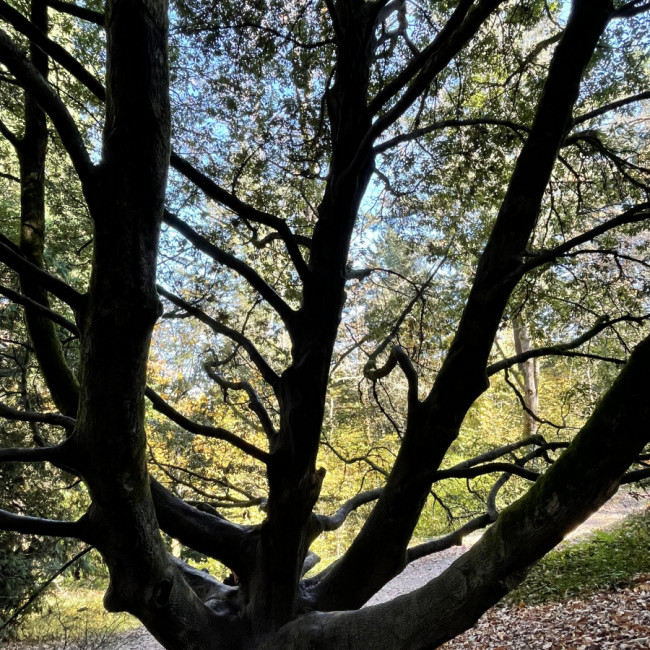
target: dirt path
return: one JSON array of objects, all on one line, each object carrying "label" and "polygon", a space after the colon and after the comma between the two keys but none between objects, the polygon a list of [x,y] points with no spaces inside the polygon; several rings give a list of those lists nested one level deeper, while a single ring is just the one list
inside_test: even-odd
[{"label": "dirt path", "polygon": [[[438,554],[420,559],[407,566],[404,571],[383,587],[366,605],[372,605],[381,603],[419,588],[438,575],[469,548],[481,535],[469,536],[464,545],[451,548]],[[596,530],[606,530],[614,526],[626,516],[650,506],[650,494],[646,493],[635,496],[636,492],[619,492],[598,511],[566,537],[563,544],[570,543],[583,539]]]}]

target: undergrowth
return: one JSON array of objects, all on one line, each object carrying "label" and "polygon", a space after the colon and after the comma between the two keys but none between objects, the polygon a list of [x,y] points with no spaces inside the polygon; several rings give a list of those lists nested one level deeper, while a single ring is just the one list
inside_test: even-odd
[{"label": "undergrowth", "polygon": [[523,583],[502,600],[503,605],[544,603],[550,601],[559,602],[569,598],[582,597],[598,590],[625,587],[635,583],[635,576],[650,571],[650,508],[642,513],[629,516],[618,528],[605,532],[595,532],[585,541],[564,545],[552,551],[534,566]]}]

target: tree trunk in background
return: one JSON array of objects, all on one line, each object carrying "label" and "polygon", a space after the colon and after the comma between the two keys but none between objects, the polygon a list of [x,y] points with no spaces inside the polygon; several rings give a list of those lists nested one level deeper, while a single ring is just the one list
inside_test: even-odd
[{"label": "tree trunk in background", "polygon": [[[528,437],[533,435],[537,432],[538,424],[536,417],[538,413],[538,362],[536,358],[532,358],[522,363],[518,364],[518,368],[523,377],[523,394],[525,406],[528,410],[524,412],[524,426],[523,437]],[[515,349],[517,355],[527,352],[531,349],[530,333],[527,326],[519,316],[513,320],[513,333]]]}]

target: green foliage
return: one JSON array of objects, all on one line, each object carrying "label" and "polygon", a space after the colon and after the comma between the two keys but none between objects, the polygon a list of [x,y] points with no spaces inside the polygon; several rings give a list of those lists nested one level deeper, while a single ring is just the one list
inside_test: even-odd
[{"label": "green foliage", "polygon": [[650,571],[650,509],[641,514],[630,516],[621,526],[609,531],[597,532],[585,541],[573,544],[566,544],[561,548],[552,551],[532,568],[524,582],[504,599],[503,604],[516,604],[522,602],[530,604],[552,601],[556,602],[569,598],[582,597],[599,589],[610,589],[633,584],[635,575]]}]

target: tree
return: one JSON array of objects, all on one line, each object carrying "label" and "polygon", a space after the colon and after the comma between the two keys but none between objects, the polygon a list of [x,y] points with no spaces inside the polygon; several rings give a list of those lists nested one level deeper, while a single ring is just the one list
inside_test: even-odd
[{"label": "tree", "polygon": [[[55,520],[1,510],[0,528],[21,533],[79,538],[98,549],[111,572],[105,607],[134,613],[167,648],[434,647],[465,629],[523,578],[528,568],[624,483],[648,476],[647,468],[633,469],[649,438],[647,284],[639,270],[647,267],[648,176],[645,119],[640,109],[648,64],[631,44],[648,37],[644,1],[574,0],[567,19],[562,4],[485,0],[416,4],[387,0],[230,4],[177,2],[168,58],[168,7],[164,1],[109,0],[103,13],[57,0],[32,0],[29,20],[18,7],[0,1],[2,83],[23,88],[23,105],[7,100],[1,132],[18,153],[22,194],[20,246],[2,236],[0,260],[19,275],[22,289],[3,288],[6,298],[24,307],[32,345],[56,412],[36,412],[5,404],[2,416],[62,428],[56,442],[0,449],[1,463],[47,463],[83,479],[90,501],[78,520]],[[452,467],[440,469],[470,408],[489,385],[488,378],[529,359],[564,353],[624,366],[570,445],[536,436],[506,444]],[[403,399],[397,399],[399,450],[382,486],[356,496],[331,517],[314,512],[326,472],[317,463],[332,363],[352,354],[365,359],[364,372],[372,386],[401,372]],[[148,474],[145,395],[155,409],[194,436],[219,440],[264,468],[267,490],[262,524],[235,524],[210,504],[187,503]],[[147,384],[147,358],[162,299],[171,306],[166,315],[196,320],[226,343],[212,344],[203,369],[225,395],[242,393],[264,439],[188,418]],[[67,152],[92,223],[92,261],[89,278],[66,283],[44,259],[47,118],[57,133],[50,140]],[[406,269],[415,274],[394,317],[365,336],[350,328],[353,346],[342,349],[341,318],[362,323],[346,292],[384,269],[357,267],[360,226],[371,242],[386,224],[419,251]],[[449,537],[407,548],[434,482],[498,473],[485,512]],[[468,530],[491,525],[482,540],[439,577],[414,593],[377,607],[357,609],[411,559],[452,544]],[[375,503],[359,534],[338,561],[312,577],[304,578],[311,543],[364,503]],[[563,317],[554,335],[573,335],[498,361],[490,356],[501,322],[518,319],[528,326]],[[189,548],[220,561],[237,575],[238,585],[229,587],[168,554],[160,530]],[[496,493],[512,474],[534,482],[524,497],[497,513]],[[452,333],[423,329],[437,315],[432,283],[437,281],[461,310],[439,308]],[[565,450],[542,475],[524,465],[557,449]],[[205,258],[242,278],[226,282],[212,267],[201,277],[195,268]],[[106,28],[105,58],[95,58],[98,25]],[[63,349],[62,329],[78,338],[78,346]],[[105,63],[105,88],[91,72]],[[92,124],[104,106],[100,138]],[[605,261],[594,270],[582,256]],[[246,310],[244,316],[226,312],[228,305]],[[253,298],[241,300],[242,280]],[[502,460],[520,449],[525,456]]]}]

